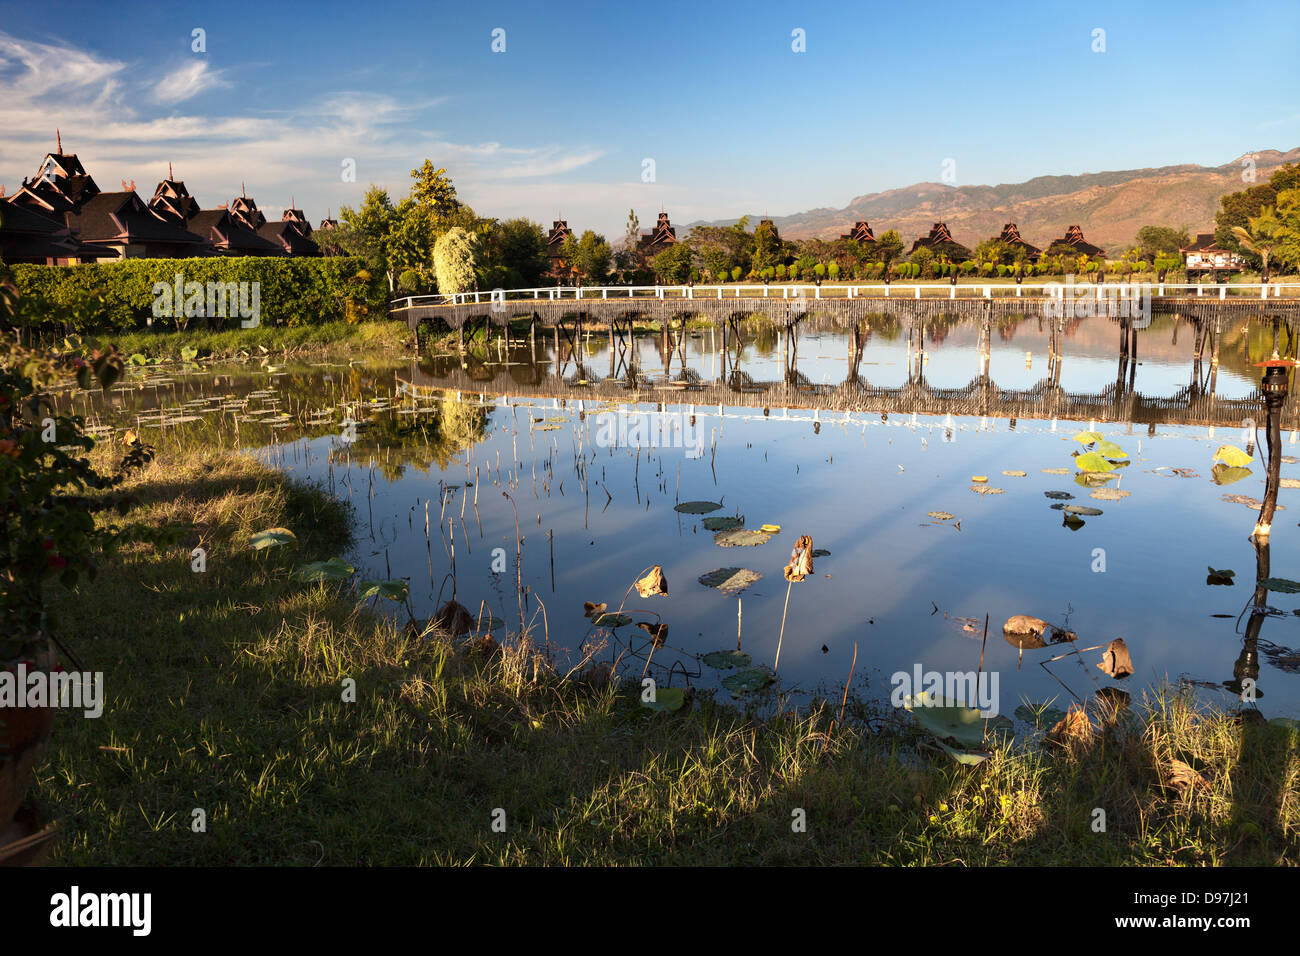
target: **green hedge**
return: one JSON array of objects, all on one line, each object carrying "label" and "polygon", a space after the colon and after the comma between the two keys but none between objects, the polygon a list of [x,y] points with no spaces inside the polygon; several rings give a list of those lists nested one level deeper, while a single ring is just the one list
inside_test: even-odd
[{"label": "green hedge", "polygon": [[[182,273],[185,282],[259,282],[262,325],[304,325],[345,318],[355,320],[386,317],[387,289],[382,274],[369,275],[363,259],[351,257],[292,258],[278,257],[209,257],[182,259],[130,259],[118,262],[64,266],[17,264],[9,267],[12,279],[22,295],[72,313],[71,331],[126,330],[144,328],[153,315],[154,285],[158,282],[173,284],[177,273]],[[176,328],[171,319],[156,319],[154,327]],[[206,320],[196,318],[192,323],[205,324]]]}]

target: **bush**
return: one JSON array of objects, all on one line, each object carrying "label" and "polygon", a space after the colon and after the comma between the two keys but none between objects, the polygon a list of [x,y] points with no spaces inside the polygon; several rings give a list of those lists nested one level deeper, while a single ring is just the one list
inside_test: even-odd
[{"label": "bush", "polygon": [[385,316],[387,293],[382,279],[366,271],[364,260],[353,257],[288,258],[284,257],[209,257],[182,259],[131,259],[118,262],[62,266],[19,264],[10,267],[11,277],[20,295],[43,307],[32,310],[35,316],[75,309],[75,318],[58,321],[43,317],[35,320],[46,327],[62,326],[65,331],[116,331],[141,329],[152,319],[156,282],[172,286],[179,272],[185,282],[213,283],[258,282],[261,322],[268,325],[312,324],[348,317]]},{"label": "bush", "polygon": [[419,272],[413,269],[409,269],[402,272],[398,280],[398,286],[402,292],[415,292],[419,290],[421,286],[421,278]]}]

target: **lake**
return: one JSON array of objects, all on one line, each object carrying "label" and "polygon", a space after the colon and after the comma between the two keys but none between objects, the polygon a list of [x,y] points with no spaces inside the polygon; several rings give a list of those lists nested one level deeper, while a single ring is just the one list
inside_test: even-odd
[{"label": "lake", "polygon": [[[1253,676],[1265,715],[1300,717],[1300,596],[1272,590],[1258,641],[1244,637],[1258,566],[1251,535],[1264,485],[1263,456],[1245,419],[1262,419],[1256,363],[1272,352],[1272,325],[1248,322],[1224,331],[1219,364],[1196,358],[1193,326],[1160,316],[1139,334],[1136,361],[1120,359],[1118,325],[1106,318],[1077,319],[1057,340],[1035,320],[995,324],[991,335],[972,320],[932,324],[920,335],[882,317],[864,336],[811,321],[793,344],[771,325],[748,323],[725,355],[716,329],[610,340],[602,329],[579,340],[517,337],[508,353],[499,342],[413,360],[274,365],[260,358],[241,363],[136,368],[105,405],[89,393],[70,398],[75,410],[111,427],[134,427],[161,452],[187,442],[253,449],[294,476],[324,483],[356,509],[358,546],[346,558],[368,577],[409,579],[411,612],[422,621],[452,596],[499,639],[519,628],[520,612],[562,672],[586,661],[616,664],[620,673],[764,704],[771,695],[733,694],[720,683],[733,673],[703,663],[708,652],[742,649],[755,666],[772,667],[781,641],[777,688],[799,703],[821,695],[838,701],[851,672],[858,693],[885,699],[895,673],[989,671],[999,674],[999,711],[1009,716],[1021,702],[1066,704],[1110,685],[1136,693],[1165,681],[1183,684],[1207,701],[1234,708],[1239,679]],[[1300,580],[1300,492],[1283,487],[1268,556],[1270,577]],[[1023,652],[1003,637],[1002,623],[1016,613],[1040,617],[1078,638]],[[1104,479],[1086,479],[1071,457],[1105,442],[1118,466]],[[1096,666],[1111,639],[1125,639],[1135,674],[1117,682]],[[813,575],[789,585],[782,573],[801,534],[818,550]],[[710,572],[733,567],[759,576],[735,594],[700,583]],[[632,584],[652,566],[662,566],[669,593],[642,598]],[[622,607],[628,623],[597,627],[583,603]],[[1245,471],[1215,464],[1223,444],[1255,455]],[[1282,453],[1300,456],[1294,405],[1287,404]],[[1287,457],[1281,475],[1300,480],[1300,464]]]}]

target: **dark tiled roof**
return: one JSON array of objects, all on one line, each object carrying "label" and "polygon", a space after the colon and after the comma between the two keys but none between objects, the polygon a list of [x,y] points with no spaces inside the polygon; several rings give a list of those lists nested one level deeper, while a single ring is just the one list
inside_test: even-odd
[{"label": "dark tiled roof", "polygon": [[268,222],[258,229],[257,235],[266,240],[273,242],[286,253],[293,256],[315,256],[320,254],[319,246],[301,232],[293,221],[283,221],[277,222]]},{"label": "dark tiled roof", "polygon": [[135,192],[101,193],[84,204],[79,212],[69,218],[79,239],[86,242],[149,242],[191,245],[204,242],[200,237],[161,218],[148,209]]},{"label": "dark tiled roof", "polygon": [[1071,224],[1066,231],[1065,235],[1052,243],[1049,249],[1064,244],[1072,245],[1074,252],[1094,257],[1104,257],[1104,250],[1086,241],[1079,226]]},{"label": "dark tiled roof", "polygon": [[112,258],[118,255],[116,251],[88,245],[73,238],[65,226],[22,205],[6,201],[0,203],[0,258],[9,261],[43,261],[50,258]]}]

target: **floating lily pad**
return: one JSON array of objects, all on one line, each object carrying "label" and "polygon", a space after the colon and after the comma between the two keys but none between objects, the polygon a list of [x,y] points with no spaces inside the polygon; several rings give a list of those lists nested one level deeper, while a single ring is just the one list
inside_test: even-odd
[{"label": "floating lily pad", "polygon": [[1128,455],[1121,447],[1114,443],[1109,441],[1101,441],[1094,450],[1096,453],[1109,460],[1128,460]]},{"label": "floating lily pad", "polygon": [[728,670],[736,668],[744,668],[749,666],[751,662],[751,655],[737,650],[720,650],[703,655],[702,660],[705,665],[720,670]]},{"label": "floating lily pad", "polygon": [[683,706],[685,698],[684,688],[656,688],[653,700],[649,701],[642,699],[640,705],[650,710],[671,712],[678,710]]},{"label": "floating lily pad", "polygon": [[1103,514],[1103,510],[1087,506],[1077,505],[1067,505],[1062,509],[1068,514],[1083,516],[1099,516]]},{"label": "floating lily pad", "polygon": [[759,530],[769,535],[779,534],[781,530],[781,525],[766,523],[761,525]]},{"label": "floating lily pad", "polygon": [[1242,450],[1232,445],[1222,445],[1215,451],[1214,461],[1222,463],[1230,467],[1245,467],[1253,461],[1252,457]]},{"label": "floating lily pad", "polygon": [[624,614],[616,613],[600,613],[592,617],[593,623],[597,626],[614,628],[626,625],[632,623],[632,618]]},{"label": "floating lily pad", "polygon": [[1005,470],[1001,473],[1005,476],[1014,477],[1026,477],[1027,473],[1022,470]]},{"label": "floating lily pad", "polygon": [[992,755],[990,751],[972,750],[961,750],[950,746],[942,740],[936,740],[937,745],[959,763],[965,765],[978,765],[989,759]]},{"label": "floating lily pad", "polygon": [[253,550],[261,550],[267,548],[296,542],[296,535],[290,530],[286,528],[271,528],[253,535],[250,543]]},{"label": "floating lily pad", "polygon": [[327,582],[338,582],[346,580],[357,570],[339,557],[333,557],[325,561],[308,563],[295,570],[292,576],[295,580],[312,583]]},{"label": "floating lily pad", "polygon": [[395,601],[404,601],[409,593],[409,583],[403,580],[363,580],[359,586],[359,596],[363,599],[379,596]]},{"label": "floating lily pad", "polygon": [[1074,495],[1068,492],[1062,491],[1046,491],[1044,493],[1045,497],[1055,500],[1070,500],[1074,498]]},{"label": "floating lily pad", "polygon": [[1300,593],[1300,583],[1289,579],[1271,577],[1260,580],[1258,583],[1262,585],[1269,590],[1281,593]]},{"label": "floating lily pad", "polygon": [[1211,477],[1213,481],[1220,486],[1228,485],[1249,477],[1252,473],[1251,469],[1245,467],[1229,466],[1222,463],[1213,465]]},{"label": "floating lily pad", "polygon": [[706,530],[713,531],[724,531],[744,527],[744,520],[743,516],[737,517],[717,516],[702,518],[701,524]]},{"label": "floating lily pad", "polygon": [[986,485],[972,485],[970,490],[982,495],[989,495],[1004,494],[1004,489]]},{"label": "floating lily pad", "polygon": [[1113,470],[1115,466],[1102,455],[1096,452],[1090,452],[1079,456],[1075,460],[1076,467],[1085,472],[1107,472]]},{"label": "floating lily pad", "polygon": [[733,594],[742,591],[761,579],[761,574],[749,569],[730,567],[716,569],[701,576],[698,581],[705,586],[714,588],[728,594]]},{"label": "floating lily pad", "polygon": [[831,555],[830,551],[826,549],[814,549],[812,552],[812,557],[814,558],[827,557]]},{"label": "floating lily pad", "polygon": [[988,480],[988,476],[976,475],[977,476],[972,476],[971,481],[975,483],[986,483]]},{"label": "floating lily pad", "polygon": [[941,521],[946,521],[955,518],[954,514],[943,511],[932,511],[927,512],[927,516]]},{"label": "floating lily pad", "polygon": [[703,501],[689,501],[682,502],[674,506],[674,510],[679,513],[700,515],[707,514],[720,509],[723,505],[717,502]]},{"label": "floating lily pad", "polygon": [[1042,473],[1054,475],[1065,475],[1070,473],[1070,470],[1065,468],[1044,468],[1046,469],[1041,469]]},{"label": "floating lily pad", "polygon": [[775,678],[774,674],[766,668],[757,667],[741,670],[721,681],[722,686],[734,694],[740,694],[754,692],[765,688],[774,682]]},{"label": "floating lily pad", "polygon": [[740,528],[717,532],[714,536],[714,541],[719,547],[758,546],[770,541],[771,534],[749,529]]},{"label": "floating lily pad", "polygon": [[1207,566],[1208,573],[1206,581],[1207,585],[1233,586],[1234,582],[1235,571],[1228,569],[1219,570]]},{"label": "floating lily pad", "polygon": [[914,717],[920,725],[941,741],[951,741],[963,749],[977,748],[983,741],[985,730],[985,719],[977,709],[956,704],[938,694],[924,692],[918,695],[910,695],[905,698],[904,706]]},{"label": "floating lily pad", "polygon": [[1083,445],[1087,445],[1102,441],[1104,437],[1099,432],[1093,431],[1082,431],[1073,436],[1073,440]]},{"label": "floating lily pad", "polygon": [[1115,480],[1119,477],[1117,473],[1089,472],[1084,471],[1077,474],[1075,478],[1075,483],[1080,486],[1089,488],[1101,486],[1110,481]]},{"label": "floating lily pad", "polygon": [[1107,487],[1103,487],[1090,492],[1090,497],[1099,500],[1119,500],[1131,496],[1131,492]]}]

